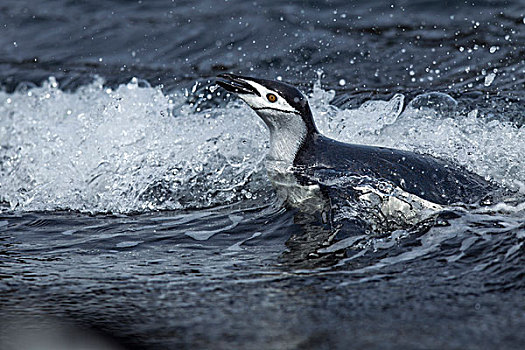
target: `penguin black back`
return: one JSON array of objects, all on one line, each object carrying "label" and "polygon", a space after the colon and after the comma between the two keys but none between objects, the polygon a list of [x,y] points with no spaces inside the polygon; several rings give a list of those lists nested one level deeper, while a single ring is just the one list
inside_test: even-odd
[{"label": "penguin black back", "polygon": [[479,176],[449,162],[427,155],[389,148],[342,143],[320,135],[303,144],[295,157],[294,166],[302,169],[307,175],[300,178],[305,181],[308,177],[312,178],[315,171],[317,181],[326,181],[334,177],[345,175],[366,176],[389,181],[404,190],[428,201],[442,205],[449,205],[455,203],[473,203],[478,201],[496,188]]}]

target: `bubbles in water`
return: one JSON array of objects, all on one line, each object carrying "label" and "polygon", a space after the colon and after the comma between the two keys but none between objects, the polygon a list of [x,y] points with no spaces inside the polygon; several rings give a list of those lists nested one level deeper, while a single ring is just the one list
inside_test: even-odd
[{"label": "bubbles in water", "polygon": [[429,92],[417,96],[408,104],[407,108],[415,109],[417,110],[424,111],[428,114],[439,117],[449,117],[455,113],[457,106],[457,101],[450,96],[446,94],[438,92]]}]

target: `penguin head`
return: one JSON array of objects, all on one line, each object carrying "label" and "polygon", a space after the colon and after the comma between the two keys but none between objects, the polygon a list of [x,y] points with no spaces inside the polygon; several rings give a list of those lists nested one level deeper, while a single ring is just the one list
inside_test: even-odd
[{"label": "penguin head", "polygon": [[243,100],[260,116],[270,129],[271,131],[277,127],[285,127],[299,124],[300,123],[304,125],[308,133],[317,133],[317,132],[306,96],[293,86],[283,82],[262,79],[231,74],[222,74],[218,76],[217,84],[228,91],[236,94]]}]

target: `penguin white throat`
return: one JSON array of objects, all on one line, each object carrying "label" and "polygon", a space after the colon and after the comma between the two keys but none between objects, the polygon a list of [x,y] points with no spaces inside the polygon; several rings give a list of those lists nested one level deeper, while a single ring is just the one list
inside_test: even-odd
[{"label": "penguin white throat", "polygon": [[266,158],[268,165],[273,168],[268,170],[287,171],[292,167],[296,156],[307,135],[307,128],[300,116],[290,113],[284,113],[274,110],[269,109],[262,111],[257,111],[257,113],[266,124],[270,132],[270,146],[268,154]]},{"label": "penguin white throat", "polygon": [[309,186],[304,186],[299,184],[293,173],[294,161],[297,154],[307,136],[308,129],[301,116],[293,113],[287,113],[269,108],[267,109],[255,110],[259,116],[266,124],[270,132],[270,146],[269,151],[266,157],[266,169],[269,177],[279,197],[293,207],[298,208],[302,211],[314,213],[314,212],[321,211],[326,207],[326,203],[319,191],[319,187],[315,185]]}]

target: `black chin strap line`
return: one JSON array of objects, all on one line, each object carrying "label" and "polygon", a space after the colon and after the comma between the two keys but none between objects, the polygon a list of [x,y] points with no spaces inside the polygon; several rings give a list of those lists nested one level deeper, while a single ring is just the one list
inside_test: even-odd
[{"label": "black chin strap line", "polygon": [[257,111],[262,110],[272,110],[277,111],[283,113],[289,113],[298,115],[302,115],[299,112],[295,111],[288,111],[276,108],[268,107],[261,107],[257,108],[252,108]]}]

